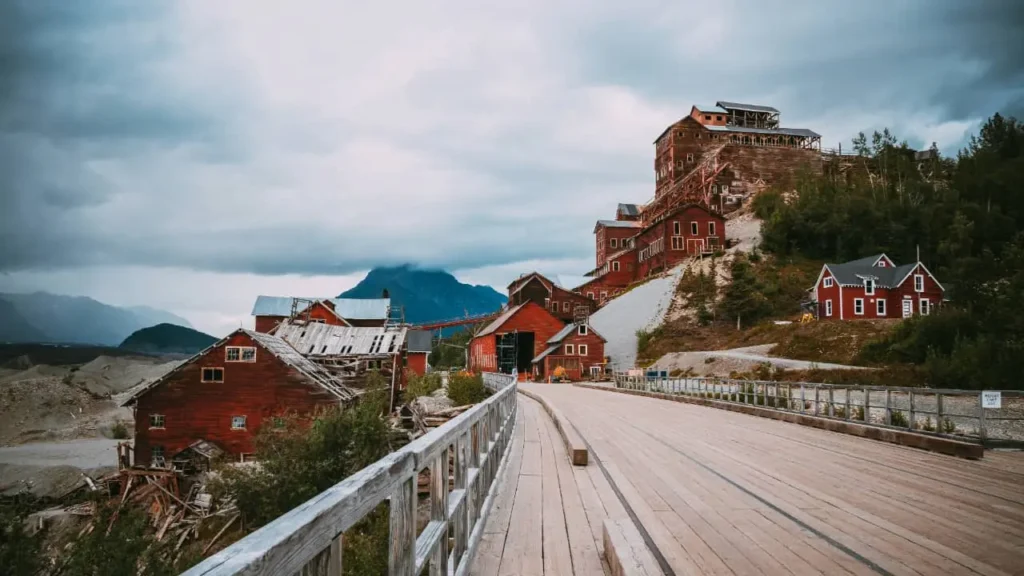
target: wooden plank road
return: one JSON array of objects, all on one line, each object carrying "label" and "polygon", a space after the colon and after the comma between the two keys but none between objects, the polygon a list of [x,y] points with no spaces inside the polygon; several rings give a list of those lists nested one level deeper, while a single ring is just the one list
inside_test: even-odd
[{"label": "wooden plank road", "polygon": [[520,398],[521,417],[510,462],[473,574],[607,574],[602,557],[602,521],[633,518],[674,574],[839,574],[917,576],[937,574],[1024,575],[1024,454],[988,452],[983,460],[973,461],[711,408],[560,385],[522,384],[557,407],[590,448],[590,465],[573,469],[548,417],[532,400]]}]

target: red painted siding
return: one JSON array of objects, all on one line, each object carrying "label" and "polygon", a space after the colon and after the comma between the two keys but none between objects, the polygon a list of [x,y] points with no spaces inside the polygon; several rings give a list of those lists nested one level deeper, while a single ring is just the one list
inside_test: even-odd
[{"label": "red painted siding", "polygon": [[421,376],[426,373],[427,361],[428,353],[408,353],[406,356],[406,367],[416,374]]},{"label": "red painted siding", "polygon": [[262,333],[270,333],[278,324],[286,318],[282,316],[255,316],[255,331]]},{"label": "red painted siding", "polygon": [[564,322],[571,322],[574,318],[574,309],[578,306],[585,306],[592,314],[597,308],[597,303],[581,294],[566,290],[556,285],[548,279],[539,274],[534,273],[520,279],[509,286],[509,305],[517,305],[528,301],[546,309]]},{"label": "red painted siding", "polygon": [[[832,279],[831,273],[826,269],[817,285],[818,317],[823,320],[845,320],[899,318],[903,317],[903,300],[910,300],[912,304],[911,316],[921,313],[921,300],[928,300],[929,313],[940,305],[943,297],[943,290],[919,264],[900,285],[891,289],[877,287],[874,295],[867,295],[864,286],[840,286],[834,282],[832,287],[825,288],[826,279]],[[915,274],[921,274],[923,278],[923,291],[918,293],[915,289],[914,278]],[[859,299],[863,300],[863,314],[856,314],[856,302]],[[878,300],[885,300],[885,314],[878,314]],[[828,302],[832,302],[832,315],[828,315]]]},{"label": "red painted siding", "polygon": [[[890,317],[902,317],[902,301],[909,298],[913,303],[913,314],[919,314],[921,310],[920,303],[922,299],[927,299],[929,303],[929,313],[934,309],[940,306],[944,295],[943,290],[922,265],[918,265],[902,284],[891,291],[889,304],[891,308]],[[923,292],[916,292],[914,274],[919,274],[923,276]]]},{"label": "red painted siding", "polygon": [[725,218],[695,205],[688,205],[668,214],[665,219],[644,229],[639,235],[636,244],[638,256],[638,278],[643,278],[655,273],[671,268],[691,256],[703,250],[710,250],[718,246],[724,247],[726,235]]},{"label": "red painted siding", "polygon": [[[197,440],[204,439],[213,442],[232,455],[252,453],[254,436],[267,418],[288,412],[309,413],[318,406],[337,405],[336,398],[304,378],[273,355],[257,345],[248,335],[241,333],[232,336],[228,341],[189,363],[138,399],[135,411],[136,438],[135,443],[135,457],[138,464],[149,464],[152,445],[163,446],[165,457],[170,458]],[[225,346],[257,346],[256,362],[225,362]],[[224,383],[201,383],[201,372],[204,367],[224,368]],[[165,422],[163,429],[150,429],[151,414],[163,414]],[[232,430],[232,416],[246,416],[246,429]]]},{"label": "red painted siding", "polygon": [[[626,240],[634,236],[639,231],[640,227],[607,227],[598,223],[595,230],[596,256],[596,267],[600,267],[604,265],[607,260],[607,257],[624,249]],[[612,246],[613,240],[615,245]]]},{"label": "red painted siding", "polygon": [[[590,369],[593,365],[602,367],[605,359],[604,348],[604,341],[594,333],[588,330],[588,335],[581,336],[575,331],[564,339],[559,350],[544,358],[543,379],[547,380],[556,366],[561,365],[566,368],[567,378],[578,381],[590,378]],[[581,343],[586,346],[586,355],[581,355],[579,351]],[[568,359],[578,360],[574,366],[564,362]],[[566,344],[572,346],[573,354],[567,354]]]},{"label": "red painted siding", "polygon": [[503,323],[495,332],[474,338],[470,346],[470,368],[475,372],[493,370],[497,369],[496,350],[496,339],[498,335],[514,332],[532,332],[534,336],[534,358],[547,348],[547,341],[561,330],[566,325],[547,310],[533,302],[529,302]]}]

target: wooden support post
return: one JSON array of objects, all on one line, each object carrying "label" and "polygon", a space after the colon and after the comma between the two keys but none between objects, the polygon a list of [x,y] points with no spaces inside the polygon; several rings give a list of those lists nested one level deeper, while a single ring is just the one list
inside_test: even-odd
[{"label": "wooden support post", "polygon": [[891,397],[892,397],[891,390],[887,389],[886,391],[885,414],[885,423],[888,425],[892,425]]},{"label": "wooden support post", "polygon": [[463,491],[462,504],[454,520],[453,530],[454,540],[454,557],[458,563],[467,549],[469,534],[467,530],[468,526],[469,490],[467,485],[468,467],[468,460],[466,452],[466,442],[467,434],[461,434],[455,441],[455,468],[454,489]]},{"label": "wooden support post", "polygon": [[815,390],[814,411],[814,415],[819,415],[820,389],[816,384],[815,386]]},{"label": "wooden support post", "polygon": [[[435,460],[431,470],[431,521],[447,521],[448,505],[449,451],[446,447]],[[445,535],[441,537],[430,559],[430,576],[448,576],[448,546],[447,529]]]},{"label": "wooden support post", "polygon": [[851,400],[850,395],[851,391],[849,387],[844,389],[845,397],[845,419],[849,421],[851,418]]},{"label": "wooden support post", "polygon": [[871,421],[870,416],[870,391],[866,386],[862,390],[864,407],[863,412],[863,421],[868,424]]},{"label": "wooden support post", "polygon": [[330,551],[330,558],[328,568],[328,576],[343,576],[343,550],[344,534],[342,533],[332,540]]},{"label": "wooden support post", "polygon": [[415,475],[400,484],[391,497],[390,506],[389,563],[389,574],[396,576],[414,576],[415,567],[416,515],[416,483],[417,477]]},{"label": "wooden support post", "polygon": [[915,421],[916,417],[914,407],[914,402],[915,396],[913,391],[909,391],[909,415],[907,427],[911,430],[915,429],[916,425]]},{"label": "wooden support post", "polygon": [[800,385],[800,411],[801,413],[805,412],[805,387],[802,382]]},{"label": "wooden support post", "polygon": [[834,417],[834,388],[829,387],[828,392],[828,417]]},{"label": "wooden support post", "polygon": [[943,428],[944,406],[944,399],[942,393],[936,393],[936,431],[944,434]]},{"label": "wooden support post", "polygon": [[979,436],[983,443],[987,436],[987,427],[985,415],[985,411],[983,397],[983,392],[979,392],[978,398],[979,424]]}]

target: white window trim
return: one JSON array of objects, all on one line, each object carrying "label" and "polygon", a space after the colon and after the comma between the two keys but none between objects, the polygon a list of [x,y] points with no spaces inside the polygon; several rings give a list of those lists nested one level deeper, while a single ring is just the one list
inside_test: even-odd
[{"label": "white window trim", "polygon": [[[246,430],[247,418],[244,414],[239,416],[232,416],[231,425],[231,430]],[[242,418],[242,424],[239,428],[235,423],[237,418]]]},{"label": "white window trim", "polygon": [[620,264],[618,260],[612,262],[612,271],[616,272],[620,271]]},{"label": "white window trim", "polygon": [[924,291],[924,274],[915,274],[914,277],[914,291],[920,293]]},{"label": "white window trim", "polygon": [[699,227],[697,222],[691,222],[691,235],[694,236],[698,236],[699,234]]},{"label": "white window trim", "polygon": [[563,353],[566,355],[573,355],[575,350],[575,346],[572,344],[565,344],[563,348]]},{"label": "white window trim", "polygon": [[708,232],[709,236],[715,236],[716,234],[716,223],[713,221],[709,221],[708,224]]},{"label": "white window trim", "polygon": [[570,304],[572,304],[568,301],[564,301],[566,302],[563,302],[562,309],[563,313],[571,311],[570,310]]},{"label": "white window trim", "polygon": [[577,345],[578,355],[582,356],[586,356],[588,353],[588,346],[585,344],[581,344]]},{"label": "white window trim", "polygon": [[[256,347],[250,346],[229,346],[225,348],[225,362],[243,362],[252,363],[256,361]],[[231,359],[229,354],[233,351],[237,351],[238,359]],[[248,359],[245,359],[245,355],[248,351],[252,353],[252,357]],[[319,320],[320,322],[324,322],[323,320]]]},{"label": "white window trim", "polygon": [[[864,315],[864,298],[854,298],[854,314],[858,316]],[[858,303],[861,311],[858,312]]]},{"label": "white window trim", "polygon": [[614,249],[618,247],[618,239],[616,238],[611,238],[610,241],[610,247]]},{"label": "white window trim", "polygon": [[882,298],[876,299],[876,316],[887,316],[887,307],[886,300]]},{"label": "white window trim", "polygon": [[601,291],[600,296],[602,302],[606,300],[607,298],[607,291]]},{"label": "white window trim", "polygon": [[865,290],[865,295],[875,295],[875,281],[869,278],[864,280]]},{"label": "white window trim", "polygon": [[831,317],[833,314],[833,310],[832,301],[831,299],[827,299],[826,301],[825,299],[825,313],[826,317]]},{"label": "white window trim", "polygon": [[[225,378],[224,367],[201,367],[201,383],[223,383]],[[205,377],[205,370],[221,370],[221,380],[207,380]]]},{"label": "white window trim", "polygon": [[550,305],[552,313],[557,313],[559,310],[558,302],[556,301],[551,301]]},{"label": "white window trim", "polygon": [[[165,415],[161,414],[150,414],[149,418],[150,422],[149,429],[165,429],[166,419]],[[161,419],[160,420],[160,425],[154,424],[154,420],[157,418]]]},{"label": "white window trim", "polygon": [[587,297],[592,300],[594,299],[594,292],[590,291],[587,292]]},{"label": "white window trim", "polygon": [[931,310],[930,301],[928,298],[919,298],[918,313],[924,316],[930,315]]},{"label": "white window trim", "polygon": [[673,235],[675,236],[679,236],[682,234],[681,229],[681,223],[677,221],[673,221]]},{"label": "white window trim", "polygon": [[834,281],[832,277],[827,277],[823,279],[823,288],[829,288],[833,287],[834,283]]},{"label": "white window trim", "polygon": [[581,324],[578,328],[578,335],[584,336],[588,334],[588,329],[587,325],[585,325]]}]

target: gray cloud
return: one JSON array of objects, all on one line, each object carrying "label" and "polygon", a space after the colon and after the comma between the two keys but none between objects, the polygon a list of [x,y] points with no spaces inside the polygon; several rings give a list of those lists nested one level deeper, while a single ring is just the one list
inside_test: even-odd
[{"label": "gray cloud", "polygon": [[617,201],[645,202],[652,193],[651,141],[666,124],[687,113],[690,104],[721,99],[769,103],[781,109],[784,123],[815,128],[830,146],[860,130],[891,126],[914,144],[956,147],[974,123],[998,110],[1020,110],[1024,93],[1020,2],[902,2],[886,7],[800,2],[720,2],[705,16],[669,0],[598,4],[573,0],[553,6],[541,0],[499,10],[450,1],[394,15],[385,7],[323,3],[301,9],[225,2],[168,5],[104,0],[97,2],[9,2],[0,4],[0,271],[18,272],[103,266],[161,267],[254,274],[345,274],[378,265],[408,262],[459,269],[500,269],[516,262],[592,258],[592,220],[609,215]]}]

